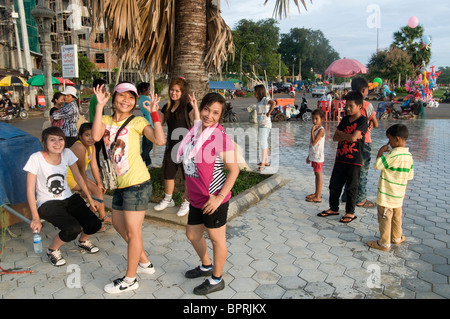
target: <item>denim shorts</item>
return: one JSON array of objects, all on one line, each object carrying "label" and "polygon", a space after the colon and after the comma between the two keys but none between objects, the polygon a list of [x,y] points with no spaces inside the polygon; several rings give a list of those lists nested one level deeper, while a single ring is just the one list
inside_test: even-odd
[{"label": "denim shorts", "polygon": [[112,209],[123,211],[144,211],[148,209],[148,204],[152,191],[152,185],[151,180],[146,181],[146,182],[136,185],[120,189],[115,189],[113,195],[112,205]]}]

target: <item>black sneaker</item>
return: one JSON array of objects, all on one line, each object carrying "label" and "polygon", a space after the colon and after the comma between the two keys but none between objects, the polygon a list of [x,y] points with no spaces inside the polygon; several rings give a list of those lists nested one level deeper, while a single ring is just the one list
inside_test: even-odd
[{"label": "black sneaker", "polygon": [[214,292],[222,290],[225,288],[225,283],[223,279],[218,283],[214,285],[212,285],[209,280],[210,279],[206,279],[202,284],[194,288],[193,292],[197,295],[205,295]]},{"label": "black sneaker", "polygon": [[54,250],[48,249],[47,252],[47,256],[52,264],[55,266],[62,266],[66,264],[66,262],[64,258],[63,258],[59,249],[58,250]]},{"label": "black sneaker", "polygon": [[191,279],[200,277],[205,276],[211,276],[213,272],[213,268],[211,266],[211,269],[205,271],[200,268],[202,266],[198,266],[195,268],[190,270],[185,273],[185,277]]}]

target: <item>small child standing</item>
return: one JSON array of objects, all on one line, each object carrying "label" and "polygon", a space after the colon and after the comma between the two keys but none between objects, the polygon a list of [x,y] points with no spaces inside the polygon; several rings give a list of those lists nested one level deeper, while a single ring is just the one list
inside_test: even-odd
[{"label": "small child standing", "polygon": [[[405,236],[402,235],[402,206],[408,184],[414,175],[413,163],[413,159],[409,149],[405,147],[406,141],[409,135],[408,128],[402,124],[395,124],[387,129],[386,134],[389,142],[381,147],[378,152],[374,168],[381,171],[376,202],[378,206],[378,218],[380,234],[380,239],[376,241],[372,241],[366,242],[370,247],[385,251],[390,250],[390,244],[399,244],[405,241]],[[389,151],[389,145],[393,148],[387,155],[382,154]]]},{"label": "small child standing", "polygon": [[307,165],[310,163],[313,168],[315,176],[315,193],[306,196],[305,200],[309,202],[321,202],[322,176],[322,170],[324,159],[324,140],[325,132],[321,122],[325,119],[325,112],[321,109],[315,109],[312,113],[312,119],[313,125],[311,129],[311,134],[309,148],[309,154],[306,160]]},{"label": "small child standing", "polygon": [[360,92],[352,91],[346,95],[346,110],[347,114],[338,125],[332,140],[339,142],[337,149],[335,163],[330,180],[329,189],[329,200],[330,208],[318,214],[321,217],[325,217],[339,214],[339,199],[344,185],[347,186],[347,200],[345,209],[346,213],[339,221],[343,223],[348,223],[356,219],[355,212],[356,199],[362,162],[362,152],[364,145],[364,137],[368,128],[368,120],[359,112],[363,105],[363,97]]}]

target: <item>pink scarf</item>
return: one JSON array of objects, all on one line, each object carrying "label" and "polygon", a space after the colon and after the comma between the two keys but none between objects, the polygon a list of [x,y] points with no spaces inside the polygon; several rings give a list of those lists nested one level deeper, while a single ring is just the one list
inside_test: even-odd
[{"label": "pink scarf", "polygon": [[[177,156],[177,162],[181,162],[180,161],[181,156],[189,158],[194,158],[197,154],[200,149],[203,145],[210,137],[219,125],[219,123],[207,128],[202,131],[202,121],[198,121],[188,132],[182,141],[178,149]],[[194,146],[189,154],[183,154],[185,149],[186,145],[192,141],[194,138]]]}]

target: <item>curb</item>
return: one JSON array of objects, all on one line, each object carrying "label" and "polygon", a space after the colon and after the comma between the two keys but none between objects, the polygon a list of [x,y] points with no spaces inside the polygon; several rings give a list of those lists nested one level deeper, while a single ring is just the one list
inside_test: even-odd
[{"label": "curb", "polygon": [[[228,213],[227,222],[238,216],[246,210],[285,185],[286,185],[286,181],[278,174],[275,174],[251,188],[230,199]],[[176,215],[179,207],[174,207],[168,208],[162,212],[156,212],[153,208],[157,203],[149,203],[149,207],[146,212],[145,217],[148,220],[152,220],[169,223],[177,225],[185,226],[187,225],[188,213],[184,216],[180,217]],[[112,196],[106,195],[104,197],[105,208],[111,209],[112,203]]]}]

